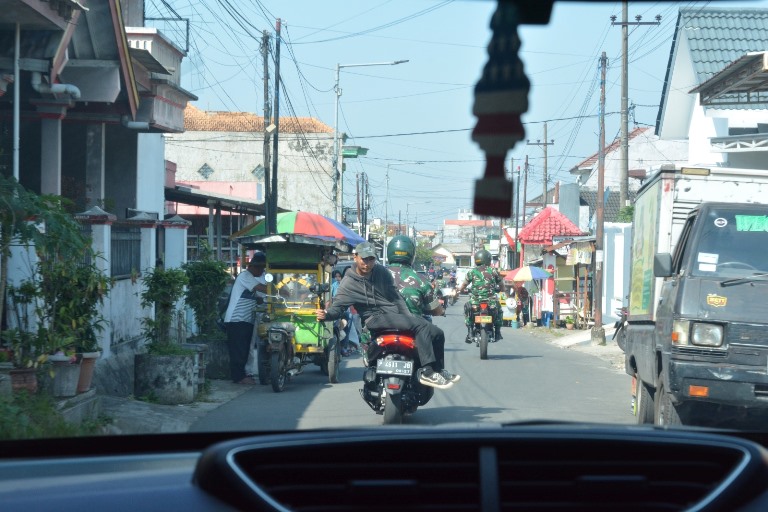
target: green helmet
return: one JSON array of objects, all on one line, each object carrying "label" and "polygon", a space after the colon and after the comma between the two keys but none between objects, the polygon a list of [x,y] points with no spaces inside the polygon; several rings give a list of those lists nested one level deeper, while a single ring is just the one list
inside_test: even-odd
[{"label": "green helmet", "polygon": [[416,248],[414,243],[408,236],[399,235],[392,238],[387,247],[387,260],[391,263],[399,263],[411,266],[415,257]]},{"label": "green helmet", "polygon": [[489,265],[491,262],[491,254],[486,250],[482,249],[475,252],[474,256],[474,260],[475,266]]}]

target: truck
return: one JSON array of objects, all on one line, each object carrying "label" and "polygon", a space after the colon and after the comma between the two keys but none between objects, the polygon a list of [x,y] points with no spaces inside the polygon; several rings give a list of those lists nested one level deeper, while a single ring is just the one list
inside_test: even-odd
[{"label": "truck", "polygon": [[722,408],[738,408],[745,412],[768,410],[768,203],[768,170],[664,166],[648,179],[638,191],[634,207],[629,299],[626,322],[617,341],[625,356],[625,370],[632,378],[633,410],[639,424],[652,423],[658,425],[709,424]]}]

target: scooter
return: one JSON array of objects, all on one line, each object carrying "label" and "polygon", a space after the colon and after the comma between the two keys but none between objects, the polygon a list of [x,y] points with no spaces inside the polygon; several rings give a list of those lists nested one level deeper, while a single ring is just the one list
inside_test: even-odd
[{"label": "scooter", "polygon": [[385,425],[402,423],[405,415],[414,413],[418,407],[427,404],[434,394],[434,388],[419,383],[418,376],[419,362],[413,333],[394,330],[383,330],[370,333],[370,341],[363,353],[363,361],[366,368],[363,379],[363,386],[360,390],[361,396],[376,414],[381,414]]}]

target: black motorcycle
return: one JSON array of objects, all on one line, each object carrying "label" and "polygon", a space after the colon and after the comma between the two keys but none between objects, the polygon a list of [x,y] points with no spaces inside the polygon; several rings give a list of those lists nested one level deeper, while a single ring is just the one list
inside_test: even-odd
[{"label": "black motorcycle", "polygon": [[413,333],[395,330],[383,330],[370,333],[370,341],[362,354],[365,367],[363,387],[360,391],[363,400],[378,414],[383,415],[383,424],[401,424],[405,414],[413,414],[419,406],[425,405],[433,396],[434,389],[420,383],[418,378],[419,361]]},{"label": "black motorcycle", "polygon": [[481,360],[487,360],[487,356],[488,344],[496,342],[495,335],[495,318],[501,313],[496,306],[495,302],[486,300],[482,300],[477,304],[472,304],[468,302],[465,305],[465,315],[469,317],[470,321],[470,341],[480,348],[480,356]]},{"label": "black motorcycle", "polygon": [[625,350],[626,327],[628,319],[628,307],[623,307],[616,310],[617,314],[619,315],[619,319],[614,323],[615,330],[612,339],[616,340],[618,346],[623,350]]}]

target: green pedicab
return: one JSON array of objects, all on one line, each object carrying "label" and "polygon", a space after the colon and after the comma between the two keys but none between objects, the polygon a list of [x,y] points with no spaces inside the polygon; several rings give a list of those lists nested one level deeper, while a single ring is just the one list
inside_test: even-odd
[{"label": "green pedicab", "polygon": [[339,333],[334,331],[334,323],[330,321],[320,322],[316,320],[316,309],[325,309],[325,304],[330,298],[331,271],[337,259],[336,253],[350,253],[355,245],[365,240],[345,226],[324,216],[308,212],[285,212],[277,214],[277,233],[267,234],[263,219],[247,227],[230,237],[245,248],[263,250],[267,255],[266,277],[269,283],[265,303],[256,307],[261,317],[255,328],[259,380],[261,384],[270,383],[275,392],[282,391],[287,380],[300,373],[309,364],[316,364],[332,383],[338,383],[341,352]]},{"label": "green pedicab", "polygon": [[329,382],[338,383],[341,357],[338,336],[334,335],[333,322],[319,322],[316,318],[316,309],[324,309],[326,296],[330,288],[327,276],[322,264],[315,263],[314,268],[306,268],[294,263],[294,268],[277,268],[270,264],[268,256],[267,271],[269,283],[265,304],[261,307],[263,314],[257,326],[257,356],[259,380],[262,384],[270,383],[275,392],[282,391],[287,380],[303,371],[304,367],[310,364],[318,365],[321,371],[329,376]]}]

